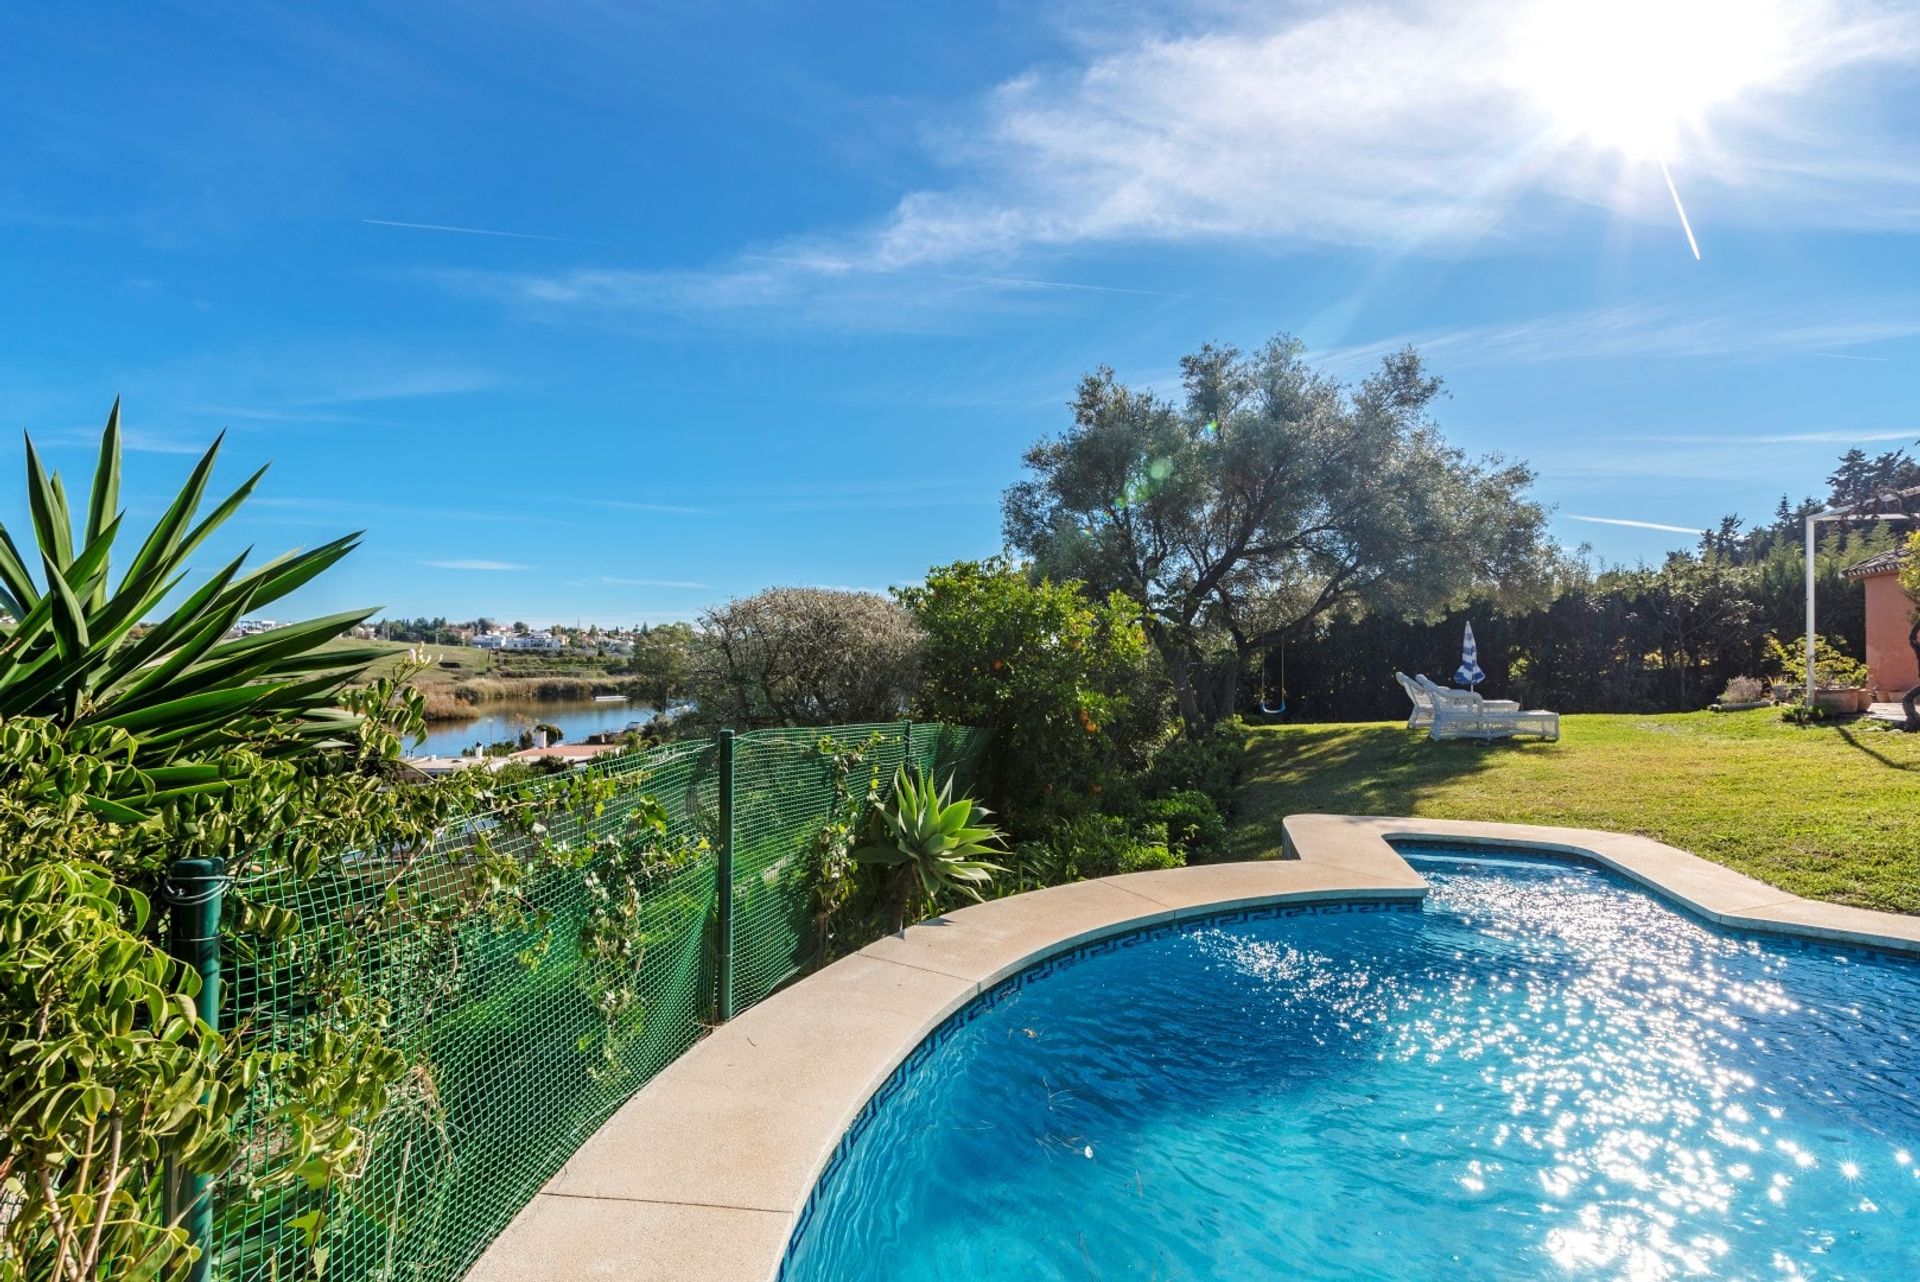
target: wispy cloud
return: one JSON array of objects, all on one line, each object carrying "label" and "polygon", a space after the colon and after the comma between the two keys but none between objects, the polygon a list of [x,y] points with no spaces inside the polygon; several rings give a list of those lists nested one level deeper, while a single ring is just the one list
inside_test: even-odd
[{"label": "wispy cloud", "polygon": [[1012,275],[893,268],[836,257],[826,259],[744,254],[739,257],[741,262],[764,262],[806,273],[823,273],[829,275],[859,275],[892,276],[990,286],[1011,290],[1059,291],[1225,303],[1248,301],[1212,295]]},{"label": "wispy cloud", "polygon": [[710,515],[712,510],[703,507],[638,500],[618,499],[571,495],[557,496],[558,501],[584,506],[616,510],[677,515]]},{"label": "wispy cloud", "polygon": [[493,572],[525,571],[534,568],[528,565],[489,559],[451,559],[447,560],[425,560],[420,564],[433,568],[460,571]]},{"label": "wispy cloud", "polygon": [[127,411],[148,423],[163,415],[172,424],[191,422],[193,438],[223,426],[294,425],[392,426],[379,410],[395,403],[468,395],[501,387],[509,380],[500,368],[441,350],[369,340],[328,339],[246,345],[210,350],[131,371],[125,378]]},{"label": "wispy cloud", "polygon": [[283,496],[270,494],[257,496],[249,501],[252,508],[310,512],[320,516],[345,519],[360,516],[398,517],[416,521],[430,520],[435,521],[521,524],[572,528],[576,523],[517,510],[505,501],[498,510],[446,508],[405,504],[371,502],[319,496]]},{"label": "wispy cloud", "polygon": [[[127,452],[167,455],[202,455],[211,443],[211,437],[201,440],[178,438],[122,425],[121,447]],[[37,439],[43,439],[45,443],[68,446],[97,448],[100,438],[100,428],[93,427],[50,433],[45,435],[35,434]]]},{"label": "wispy cloud", "polygon": [[1316,359],[1332,368],[1347,368],[1371,364],[1409,344],[1453,367],[1629,357],[1765,359],[1786,355],[1812,355],[1814,348],[1890,342],[1920,338],[1920,307],[1857,299],[1837,300],[1817,307],[1768,305],[1753,299],[1729,298],[1704,306],[1691,302],[1635,303],[1582,311],[1560,312],[1518,321],[1442,330],[1414,331],[1379,340],[1325,350]]},{"label": "wispy cloud", "polygon": [[400,221],[371,218],[362,218],[362,224],[391,228],[478,236],[567,243],[582,243],[573,238],[542,234],[461,226]]},{"label": "wispy cloud", "polygon": [[1696,527],[1631,519],[1573,514],[1559,514],[1565,519],[1595,524],[1642,529],[1692,535],[1698,535],[1704,533],[1702,529]]},{"label": "wispy cloud", "polygon": [[1688,444],[1712,444],[1732,446],[1790,444],[1821,444],[1860,445],[1893,441],[1920,442],[1920,428],[1857,431],[1841,429],[1792,433],[1668,434],[1634,437],[1641,440]]},{"label": "wispy cloud", "polygon": [[326,424],[348,426],[394,426],[393,420],[314,409],[285,408],[216,404],[195,407],[196,411],[218,419],[248,423],[292,424]]},{"label": "wispy cloud", "polygon": [[704,582],[685,580],[635,578],[601,575],[598,582],[609,585],[632,586],[672,589],[703,590],[710,589],[712,585]]},{"label": "wispy cloud", "polygon": [[966,507],[998,504],[998,481],[975,478],[929,481],[912,478],[876,478],[872,480],[776,487],[730,487],[723,491],[691,493],[687,504],[573,495],[554,495],[554,501],[589,507],[671,515],[717,516],[743,512],[889,511],[903,509]]},{"label": "wispy cloud", "polygon": [[[1478,243],[1528,241],[1554,234],[1569,212],[1598,208],[1628,222],[1670,221],[1674,214],[1657,164],[1628,164],[1567,133],[1539,99],[1536,53],[1523,43],[1524,10],[1498,0],[1404,0],[1363,6],[1204,6],[1198,11],[1132,7],[1100,25],[1128,34],[1081,46],[1078,59],[1025,70],[927,130],[929,158],[950,180],[901,195],[891,209],[864,226],[818,229],[691,269],[595,264],[555,272],[442,274],[444,283],[550,312],[823,313],[845,322],[894,325],[951,308],[1068,291],[1111,290],[1033,268],[1073,252],[1120,244],[1352,245],[1379,253],[1450,252]],[[1920,152],[1876,101],[1875,88],[1920,66],[1920,13],[1861,0],[1758,0],[1751,19],[1779,24],[1765,80],[1701,123],[1673,161],[1697,211],[1769,225],[1908,229],[1920,223]]]}]

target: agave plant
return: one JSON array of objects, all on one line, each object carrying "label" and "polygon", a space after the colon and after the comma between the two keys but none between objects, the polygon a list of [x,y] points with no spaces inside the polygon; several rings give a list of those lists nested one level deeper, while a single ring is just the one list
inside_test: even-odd
[{"label": "agave plant", "polygon": [[981,890],[1002,867],[983,858],[1003,849],[1002,835],[996,827],[983,821],[992,813],[970,798],[952,799],[952,777],[937,791],[930,773],[922,769],[910,775],[904,764],[895,774],[891,807],[878,812],[882,839],[856,848],[852,857],[859,862],[895,868],[894,879],[888,898],[892,930],[903,929],[908,902],[916,885],[930,906],[950,889],[978,901]]},{"label": "agave plant", "polygon": [[0,525],[0,608],[13,617],[0,625],[0,718],[42,716],[67,729],[94,730],[130,748],[133,762],[161,793],[218,786],[218,767],[207,763],[209,753],[241,740],[268,756],[289,756],[350,736],[358,719],[338,707],[339,690],[382,654],[372,647],[323,648],[374,611],[348,611],[239,638],[228,638],[239,619],[297,590],[357,546],[357,533],[247,570],[245,552],[159,614],[186,585],[188,558],[249,498],[265,471],[263,467],[204,515],[199,514],[222,441],[216,440],[115,580],[111,558],[122,533],[120,404],[117,399],[104,429],[83,525],[78,532],[61,478],[46,472],[30,437],[25,450],[34,555],[24,555],[10,532]]}]

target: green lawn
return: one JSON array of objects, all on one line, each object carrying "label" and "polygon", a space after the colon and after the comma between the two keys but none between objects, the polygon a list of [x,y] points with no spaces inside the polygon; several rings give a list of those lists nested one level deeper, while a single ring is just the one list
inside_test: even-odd
[{"label": "green lawn", "polygon": [[425,686],[452,683],[489,674],[492,667],[493,652],[469,646],[422,646],[404,642],[341,638],[327,644],[329,648],[375,647],[390,651],[390,657],[375,664],[369,671],[375,677],[389,675],[404,662],[409,651],[423,651],[435,660],[434,666],[418,675],[415,683]]},{"label": "green lawn", "polygon": [[1561,742],[1435,743],[1394,723],[1269,726],[1254,731],[1235,823],[1235,853],[1248,858],[1277,854],[1285,815],[1314,812],[1531,822],[1644,833],[1807,897],[1920,914],[1920,738],[1861,723],[1800,729],[1783,724],[1772,710],[1728,714],[1564,716]]}]

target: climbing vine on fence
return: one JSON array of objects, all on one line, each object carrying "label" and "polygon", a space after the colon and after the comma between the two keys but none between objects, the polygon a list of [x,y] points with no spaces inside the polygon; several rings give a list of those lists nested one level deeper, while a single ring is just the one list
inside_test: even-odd
[{"label": "climbing vine on fence", "polygon": [[[710,852],[706,839],[673,839],[666,809],[652,797],[641,797],[627,818],[628,835],[583,876],[589,904],[577,936],[582,988],[603,1026],[578,1038],[577,1047],[589,1057],[597,1080],[613,1081],[634,1071],[621,1052],[644,1033],[646,1015],[640,978],[650,947],[657,942],[662,917],[669,922],[705,912],[705,901],[672,889],[668,875]],[[662,890],[680,900],[661,915],[651,900]]]},{"label": "climbing vine on fence", "polygon": [[[817,852],[815,932],[825,958],[832,958],[847,933],[843,919],[854,899],[860,866],[851,858],[865,822],[883,797],[882,773],[874,755],[886,740],[876,731],[857,743],[844,743],[824,733],[814,749],[827,762],[831,796],[827,819],[817,835]],[[864,943],[864,932],[855,932],[860,943]]]}]

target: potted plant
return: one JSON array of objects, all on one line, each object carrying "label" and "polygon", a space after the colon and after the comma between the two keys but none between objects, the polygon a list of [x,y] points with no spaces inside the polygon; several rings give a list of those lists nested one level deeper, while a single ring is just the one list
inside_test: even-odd
[{"label": "potted plant", "polygon": [[[1824,637],[1816,637],[1813,676],[1813,701],[1815,706],[1831,712],[1847,714],[1865,711],[1870,702],[1869,671],[1864,663],[1847,654],[1833,641]],[[1770,656],[1784,670],[1788,682],[1796,689],[1804,690],[1806,685],[1806,664],[1803,650],[1799,645],[1788,646],[1775,637],[1768,637]]]}]

